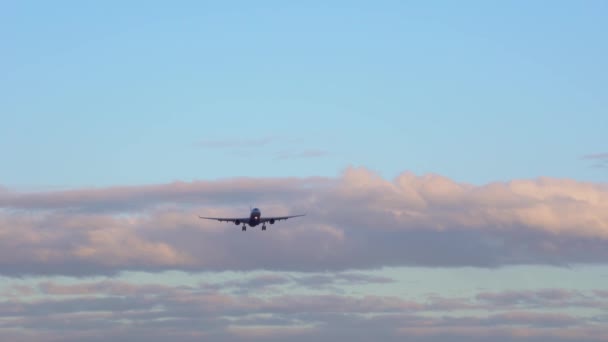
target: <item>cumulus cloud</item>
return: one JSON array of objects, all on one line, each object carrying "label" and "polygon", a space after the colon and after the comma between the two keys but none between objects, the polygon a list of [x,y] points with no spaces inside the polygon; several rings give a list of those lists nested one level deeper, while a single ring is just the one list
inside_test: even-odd
[{"label": "cumulus cloud", "polygon": [[[175,269],[190,271],[251,270],[258,269],[313,272],[376,268],[386,266],[455,266],[498,267],[506,265],[529,264],[565,265],[576,263],[608,263],[608,189],[607,185],[564,179],[543,178],[492,183],[480,186],[461,183],[433,174],[419,176],[406,172],[392,180],[387,180],[364,168],[348,168],[339,178],[229,179],[214,181],[180,182],[158,185],[28,193],[0,192],[0,204],[5,208],[0,213],[0,272],[7,275],[30,274],[108,274],[129,270],[157,271]],[[263,215],[281,215],[306,211],[308,216],[271,225],[266,232],[251,228],[246,232],[231,224],[199,220],[197,215],[222,216],[243,216],[247,214],[243,199],[260,207]]]}]

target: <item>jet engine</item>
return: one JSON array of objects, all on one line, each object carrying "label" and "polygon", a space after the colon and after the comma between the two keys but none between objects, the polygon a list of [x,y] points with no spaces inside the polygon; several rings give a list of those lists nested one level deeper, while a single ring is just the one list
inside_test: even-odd
[{"label": "jet engine", "polygon": [[240,223],[240,220],[235,220],[234,224],[235,222],[235,225],[240,225],[241,221]]},{"label": "jet engine", "polygon": [[275,220],[274,219],[270,219],[269,222],[270,224],[274,224],[275,222]]}]

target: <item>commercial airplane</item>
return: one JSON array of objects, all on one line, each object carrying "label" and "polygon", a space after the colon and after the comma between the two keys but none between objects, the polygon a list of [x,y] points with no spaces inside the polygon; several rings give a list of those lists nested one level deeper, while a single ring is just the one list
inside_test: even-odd
[{"label": "commercial airplane", "polygon": [[305,216],[305,214],[288,216],[268,217],[261,217],[261,211],[257,208],[253,208],[251,211],[250,216],[245,218],[225,218],[209,217],[205,217],[199,216],[199,218],[204,219],[214,220],[221,221],[232,222],[236,225],[242,224],[242,231],[246,231],[246,226],[247,224],[252,227],[254,227],[261,223],[262,225],[262,230],[266,230],[266,223],[274,224],[276,221],[285,220],[296,217]]}]

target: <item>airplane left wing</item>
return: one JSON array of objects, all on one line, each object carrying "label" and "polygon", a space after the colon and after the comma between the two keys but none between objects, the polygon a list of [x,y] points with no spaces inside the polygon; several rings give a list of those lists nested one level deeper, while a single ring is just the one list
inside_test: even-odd
[{"label": "airplane left wing", "polygon": [[242,222],[248,222],[249,220],[249,218],[227,218],[209,217],[205,217],[199,216],[199,218],[204,219],[212,220],[216,220],[222,222],[231,222],[236,223],[237,221]]},{"label": "airplane left wing", "polygon": [[263,223],[271,221],[275,221],[286,220],[290,218],[305,216],[305,214],[301,214],[299,215],[284,216],[272,217],[262,217],[260,218],[260,222]]}]

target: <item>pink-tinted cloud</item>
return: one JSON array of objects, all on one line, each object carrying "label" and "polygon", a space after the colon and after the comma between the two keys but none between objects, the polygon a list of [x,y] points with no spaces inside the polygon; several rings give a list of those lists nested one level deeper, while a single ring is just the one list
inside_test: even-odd
[{"label": "pink-tinted cloud", "polygon": [[[0,202],[6,209],[0,213],[0,271],[4,274],[106,274],[129,270],[254,270],[259,269],[305,271],[360,269],[388,266],[465,266],[488,267],[522,264],[608,263],[608,189],[606,185],[563,179],[542,178],[489,184],[481,186],[459,183],[437,175],[418,176],[407,172],[390,181],[364,168],[350,168],[339,178],[240,179],[144,186],[33,193],[1,193]],[[199,214],[212,215],[241,216],[247,214],[244,200],[262,208],[262,215],[308,212],[308,216],[273,225],[263,232],[255,228],[243,233],[234,225],[197,219]]]}]

